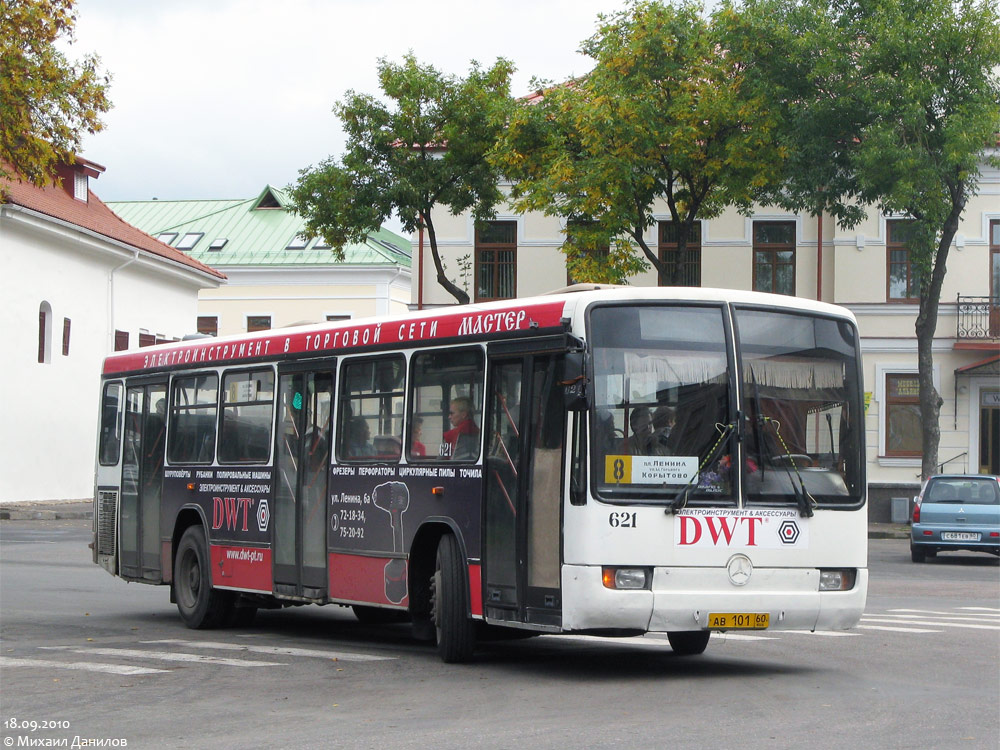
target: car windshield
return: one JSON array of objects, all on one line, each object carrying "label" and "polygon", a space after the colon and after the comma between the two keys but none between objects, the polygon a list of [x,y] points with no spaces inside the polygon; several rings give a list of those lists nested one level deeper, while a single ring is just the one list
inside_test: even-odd
[{"label": "car windshield", "polygon": [[744,454],[744,486],[747,502],[856,503],[862,499],[863,458],[861,453],[863,422],[859,394],[855,328],[847,321],[817,316],[737,307],[734,316],[740,364],[742,403],[746,416]]},{"label": "car windshield", "polygon": [[735,432],[732,415],[726,331],[722,306],[641,305],[637,306],[596,306],[590,313],[590,329],[594,362],[593,471],[598,492],[606,498],[669,500],[684,488],[690,488],[692,500],[734,501],[731,456]]},{"label": "car windshield", "polygon": [[942,477],[931,479],[924,494],[924,501],[934,503],[974,504],[981,505],[1000,505],[1000,484],[993,477]]}]

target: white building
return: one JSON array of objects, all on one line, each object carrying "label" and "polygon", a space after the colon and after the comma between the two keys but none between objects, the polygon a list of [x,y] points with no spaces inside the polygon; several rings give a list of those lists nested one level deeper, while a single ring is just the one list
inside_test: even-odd
[{"label": "white building", "polygon": [[5,469],[0,491],[0,502],[52,499],[88,499],[92,497],[98,416],[100,370],[103,358],[114,350],[179,338],[196,330],[198,290],[217,287],[226,276],[147,235],[116,217],[89,188],[89,180],[102,174],[104,167],[79,158],[74,165],[60,168],[61,184],[39,189],[25,182],[0,179],[0,288],[5,356],[0,375],[0,449]]}]

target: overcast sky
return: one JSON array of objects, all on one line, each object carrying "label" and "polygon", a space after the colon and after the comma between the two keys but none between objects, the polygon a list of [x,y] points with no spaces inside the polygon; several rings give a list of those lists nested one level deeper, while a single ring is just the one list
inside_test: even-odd
[{"label": "overcast sky", "polygon": [[576,50],[596,29],[597,15],[621,9],[622,0],[338,0],[77,0],[76,42],[67,52],[72,60],[94,51],[113,77],[110,94],[114,107],[105,117],[106,130],[85,139],[83,156],[108,168],[92,187],[103,200],[244,198],[254,196],[268,183],[282,188],[295,180],[299,170],[343,151],[343,136],[331,106],[350,90],[377,94],[376,61],[381,56],[398,62],[409,49],[421,60],[449,73],[465,75],[473,58],[487,68],[499,55],[512,60],[517,69],[511,90],[517,95],[528,93],[532,76],[556,81],[587,72],[591,64]]}]

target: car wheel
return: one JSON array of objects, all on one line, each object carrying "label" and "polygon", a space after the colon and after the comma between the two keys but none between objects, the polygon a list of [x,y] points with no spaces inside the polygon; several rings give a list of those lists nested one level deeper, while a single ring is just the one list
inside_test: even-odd
[{"label": "car wheel", "polygon": [[667,633],[669,643],[674,653],[680,656],[698,655],[704,652],[708,644],[710,637],[710,631],[705,630],[703,631],[680,631]]},{"label": "car wheel", "polygon": [[912,562],[917,563],[921,563],[925,562],[927,554],[925,551],[915,546],[911,545],[910,549],[911,553],[911,558]]}]

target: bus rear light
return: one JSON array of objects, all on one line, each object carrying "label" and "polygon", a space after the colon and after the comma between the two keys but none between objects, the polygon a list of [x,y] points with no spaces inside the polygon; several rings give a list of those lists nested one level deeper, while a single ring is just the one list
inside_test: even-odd
[{"label": "bus rear light", "polygon": [[857,572],[856,569],[821,569],[820,574],[819,591],[844,591],[853,589],[855,584]]},{"label": "bus rear light", "polygon": [[602,571],[602,579],[604,587],[612,589],[639,590],[648,588],[651,577],[647,568],[626,568],[604,567]]}]

